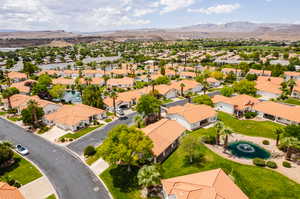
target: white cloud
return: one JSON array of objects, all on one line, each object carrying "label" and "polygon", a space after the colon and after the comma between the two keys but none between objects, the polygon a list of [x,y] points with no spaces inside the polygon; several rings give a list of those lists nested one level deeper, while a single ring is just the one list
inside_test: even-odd
[{"label": "white cloud", "polygon": [[194,9],[188,9],[189,12],[193,12],[198,13],[210,15],[208,14],[225,14],[233,12],[235,10],[240,8],[240,4],[236,3],[237,4],[221,4],[214,6],[206,8]]},{"label": "white cloud", "polygon": [[160,0],[159,3],[162,7],[162,9],[160,13],[162,14],[174,11],[179,9],[186,8],[190,6],[195,3],[195,0]]},{"label": "white cloud", "polygon": [[84,0],[6,0],[0,0],[0,29],[40,30],[55,30],[59,29],[83,31],[96,31],[110,29],[116,29],[116,27],[124,27],[148,24],[150,21],[141,17],[147,14],[158,11],[158,8],[153,7],[153,3],[148,2],[148,0],[89,0],[88,2]]}]

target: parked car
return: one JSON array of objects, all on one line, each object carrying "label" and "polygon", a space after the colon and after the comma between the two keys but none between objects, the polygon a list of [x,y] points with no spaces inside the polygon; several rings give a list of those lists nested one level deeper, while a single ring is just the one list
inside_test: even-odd
[{"label": "parked car", "polygon": [[26,155],[30,153],[29,152],[28,148],[25,147],[20,145],[21,144],[17,145],[16,146],[16,151],[22,155]]}]

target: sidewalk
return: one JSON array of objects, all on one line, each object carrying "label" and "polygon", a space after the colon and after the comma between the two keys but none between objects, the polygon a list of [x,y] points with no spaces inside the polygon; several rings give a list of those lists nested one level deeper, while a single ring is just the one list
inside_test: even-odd
[{"label": "sidewalk", "polygon": [[44,176],[40,178],[23,186],[19,189],[20,191],[26,199],[44,199],[55,192],[51,184],[48,180],[47,177]]},{"label": "sidewalk", "polygon": [[98,160],[90,166],[91,170],[97,175],[101,174],[101,173],[109,167],[108,163],[107,163],[102,159],[100,159]]}]

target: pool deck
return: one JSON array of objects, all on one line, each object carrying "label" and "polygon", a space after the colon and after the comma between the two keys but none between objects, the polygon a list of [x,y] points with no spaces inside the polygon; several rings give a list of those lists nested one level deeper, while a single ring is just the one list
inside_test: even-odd
[{"label": "pool deck", "polygon": [[[282,174],[300,184],[300,166],[294,163],[290,162],[292,166],[292,168],[286,168],[282,166],[282,162],[285,161],[285,154],[276,147],[276,140],[259,137],[254,137],[238,134],[232,134],[229,138],[229,142],[238,141],[246,141],[251,142],[267,150],[272,154],[276,154],[276,158],[272,157],[267,160],[272,161],[273,161],[277,163],[278,168],[277,169],[273,169],[265,167],[265,168],[273,170],[278,172]],[[217,154],[225,158],[238,163],[249,165],[253,165],[252,160],[252,159],[239,158],[235,156],[234,156],[228,152],[224,153],[224,150],[222,146],[212,145],[205,144],[208,148]],[[267,145],[262,145],[263,140],[269,140],[271,144]]]}]

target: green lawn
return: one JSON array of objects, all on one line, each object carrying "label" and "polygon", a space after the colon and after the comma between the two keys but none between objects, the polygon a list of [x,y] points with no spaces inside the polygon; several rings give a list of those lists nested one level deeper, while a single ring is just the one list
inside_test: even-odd
[{"label": "green lawn", "polygon": [[86,160],[86,163],[89,165],[91,165],[95,162],[100,158],[99,149],[99,147],[96,147],[96,152],[93,156],[89,156]]},{"label": "green lawn", "polygon": [[138,187],[137,176],[138,168],[134,168],[133,167],[132,172],[128,173],[127,170],[127,166],[115,166],[109,168],[103,172],[100,176],[100,177],[108,188],[114,199],[143,199],[140,195],[139,186]]},{"label": "green lawn", "polygon": [[295,98],[289,98],[280,102],[283,102],[288,104],[299,105],[300,105],[300,100],[299,100]]},{"label": "green lawn", "polygon": [[48,196],[46,199],[56,199],[55,194],[51,194],[53,195]]},{"label": "green lawn", "polygon": [[8,119],[14,122],[19,121],[23,120],[22,119],[21,117],[9,117]]},{"label": "green lawn", "polygon": [[66,138],[70,139],[70,138],[74,140],[77,139],[82,136],[87,134],[96,129],[102,126],[103,124],[95,126],[91,127],[88,127],[78,131],[74,133],[69,133],[59,138],[59,139]]},{"label": "green lawn", "polygon": [[0,116],[7,114],[5,113],[7,112],[4,112],[0,111]]},{"label": "green lawn", "polygon": [[11,168],[7,169],[0,169],[0,177],[10,176],[11,178],[16,180],[23,185],[24,185],[42,176],[38,169],[29,162],[16,153],[14,157],[16,160],[16,162]]},{"label": "green lawn", "polygon": [[[162,164],[163,172],[163,178],[167,178],[189,174],[213,169],[222,168],[226,173],[230,173],[234,178],[236,183],[250,199],[300,199],[300,185],[278,173],[269,169],[246,165],[239,164],[221,157],[210,150],[201,143],[198,148],[198,151],[204,154],[204,161],[196,164],[189,164],[187,159],[184,154],[184,149],[180,147]],[[213,129],[202,129],[195,132],[188,134],[188,136],[192,136],[198,138],[202,135],[208,133],[212,133]]]},{"label": "green lawn", "polygon": [[263,121],[243,120],[239,120],[235,118],[228,114],[219,111],[218,118],[224,122],[226,126],[230,127],[237,133],[238,133],[250,136],[255,136],[262,137],[271,138],[275,139],[276,137],[274,131],[276,128],[283,127],[282,125],[269,121]]}]

